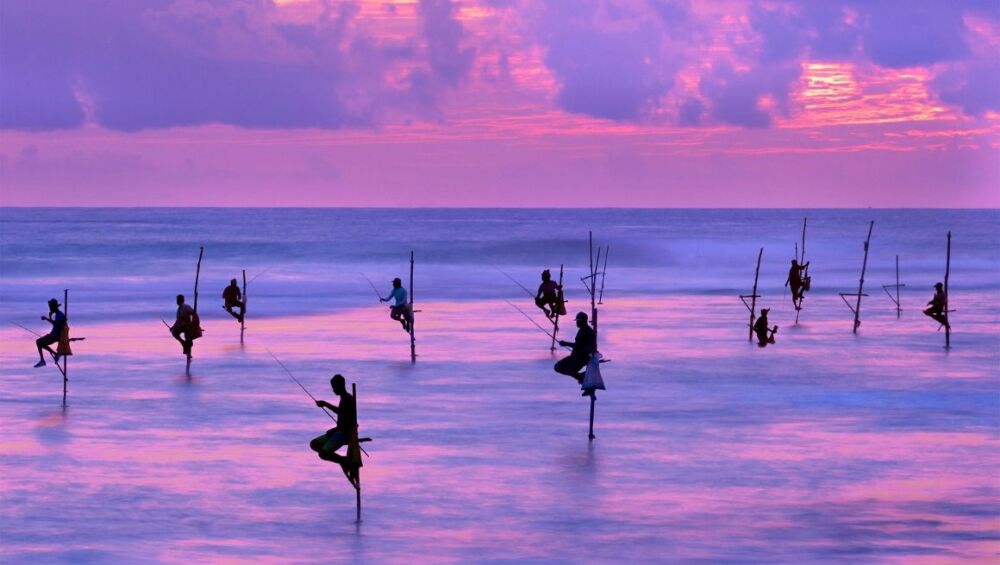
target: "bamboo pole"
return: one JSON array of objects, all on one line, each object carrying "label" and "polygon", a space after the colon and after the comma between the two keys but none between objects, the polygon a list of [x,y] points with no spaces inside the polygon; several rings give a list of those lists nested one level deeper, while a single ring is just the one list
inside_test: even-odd
[{"label": "bamboo pole", "polygon": [[[595,294],[594,290],[596,278],[594,260],[593,242],[592,231],[589,234],[590,272],[590,282],[589,289],[591,300],[591,316],[592,320],[595,318],[594,313],[596,311]],[[596,332],[596,322],[595,324],[595,334]]]},{"label": "bamboo pole", "polygon": [[409,329],[410,339],[411,359],[411,363],[415,363],[416,360],[414,326],[415,322],[414,299],[414,253],[411,249],[410,263],[409,290],[409,308],[410,312]]},{"label": "bamboo pole", "polygon": [[[752,343],[753,339],[753,328],[756,316],[756,300],[758,297],[757,290],[758,288],[759,274],[762,258],[764,248],[762,247],[759,252],[756,266],[754,283],[751,296],[751,303],[749,306],[749,334],[748,338]],[[746,305],[745,297],[747,296],[743,295],[740,297]]]},{"label": "bamboo pole", "polygon": [[[68,381],[68,361],[69,355],[63,355],[62,357],[63,365],[61,369],[64,378],[63,381],[63,398],[62,405],[64,409],[67,405]],[[64,289],[64,314],[66,327],[69,327],[68,314],[68,289]],[[59,364],[56,361],[57,369]]]},{"label": "bamboo pole", "polygon": [[[802,280],[799,295],[799,299],[796,305],[796,313],[795,324],[798,324],[802,306],[805,291],[804,286],[806,277],[808,277],[808,268],[802,268],[801,275]],[[798,256],[799,266],[801,267],[805,265],[806,249],[806,241],[807,217],[804,216],[801,241],[801,256],[797,250],[796,255]]]},{"label": "bamboo pole", "polygon": [[874,221],[871,220],[868,235],[864,244],[864,251],[865,251],[861,275],[859,281],[859,286],[856,305],[854,312],[855,316],[854,321],[853,332],[855,335],[860,324],[860,311],[861,301],[863,294],[863,285],[869,251],[871,234],[873,229]]},{"label": "bamboo pole", "polygon": [[[204,246],[200,246],[199,256],[196,268],[196,275],[194,289],[193,309],[195,314],[197,314],[198,302],[198,289],[200,277],[200,271],[204,250]],[[190,341],[189,350],[186,361],[186,373],[188,377],[190,377],[191,355],[194,341],[186,332],[185,337],[186,340]]]},{"label": "bamboo pole", "polygon": [[[893,303],[894,303],[897,314],[897,320],[901,317],[902,308],[901,307],[901,287],[906,286],[900,282],[899,261],[899,257],[898,253],[895,257],[895,273],[896,281],[894,285],[882,285],[883,290]],[[890,292],[890,288],[895,288],[895,296]]]},{"label": "bamboo pole", "polygon": [[553,319],[553,331],[550,349],[551,353],[556,351],[556,343],[559,330],[559,312],[561,307],[562,309],[564,303],[565,295],[562,289],[564,269],[564,265],[560,263],[559,286],[557,297],[562,294],[563,298],[563,301],[559,301],[556,308]]},{"label": "bamboo pole", "polygon": [[610,249],[610,245],[607,245],[605,249],[604,260],[604,264],[601,270],[601,275],[602,279],[599,296],[598,297],[598,304],[603,304],[603,294],[605,286],[607,263]]},{"label": "bamboo pole", "polygon": [[[361,484],[360,471],[361,467],[360,465],[356,468],[355,475],[356,503],[356,522],[361,522]],[[352,383],[352,396],[354,397],[355,405],[355,412],[357,417],[357,400],[356,383]],[[354,438],[358,442],[356,446],[360,451],[360,442],[359,431],[356,427]],[[355,453],[360,462],[360,452],[361,451]]]},{"label": "bamboo pole", "polygon": [[951,233],[949,230],[947,237],[946,270],[944,280],[944,290],[945,296],[944,315],[946,323],[945,326],[946,349],[950,349],[950,324],[948,320],[949,304],[948,296],[949,290],[950,265],[951,245]]},{"label": "bamboo pole", "polygon": [[245,317],[247,309],[247,287],[246,270],[242,269],[242,300],[240,321],[241,325],[240,332],[240,343],[244,344],[245,321]]},{"label": "bamboo pole", "polygon": [[[590,289],[591,307],[591,318],[594,334],[594,343],[595,351],[598,347],[598,311],[595,304],[597,266],[599,262],[600,253],[599,252],[596,265],[594,261],[592,232],[589,232],[590,269],[591,281]],[[588,439],[591,441],[596,438],[593,429],[593,425],[595,413],[596,397],[596,391],[592,391],[590,395],[590,409]]]},{"label": "bamboo pole", "polygon": [[806,237],[807,221],[807,217],[804,217],[803,223],[801,245],[801,252],[800,263],[803,264],[805,263],[806,249]]}]

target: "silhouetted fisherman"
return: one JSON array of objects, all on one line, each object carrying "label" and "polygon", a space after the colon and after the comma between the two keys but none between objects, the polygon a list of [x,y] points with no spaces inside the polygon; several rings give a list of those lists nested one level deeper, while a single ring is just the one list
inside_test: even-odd
[{"label": "silhouetted fisherman", "polygon": [[355,398],[347,391],[345,378],[339,374],[335,374],[330,381],[332,391],[339,397],[339,405],[335,406],[324,400],[316,400],[316,406],[326,408],[337,414],[337,425],[321,435],[311,440],[310,447],[317,452],[321,459],[339,464],[348,480],[357,488],[357,464],[349,449],[347,455],[341,455],[335,452],[343,447],[358,444],[357,431],[357,408]]},{"label": "silhouetted fisherman", "polygon": [[190,358],[192,345],[195,336],[197,323],[195,311],[191,306],[185,303],[185,296],[179,293],[176,298],[177,307],[176,319],[170,330],[171,334],[182,346],[182,350],[185,355]]},{"label": "silhouetted fisherman", "polygon": [[758,339],[758,347],[765,347],[769,344],[775,344],[774,333],[778,330],[777,325],[770,329],[767,315],[768,317],[769,309],[761,309],[760,316],[754,324],[753,329]]},{"label": "silhouetted fisherman", "polygon": [[786,284],[791,290],[793,305],[797,310],[801,310],[801,303],[804,296],[804,290],[803,271],[809,267],[809,261],[803,265],[799,265],[796,259],[792,259]]},{"label": "silhouetted fisherman", "polygon": [[576,316],[576,323],[579,328],[574,342],[558,341],[561,346],[573,348],[570,355],[558,361],[553,368],[558,373],[570,376],[582,384],[585,373],[580,370],[585,369],[592,355],[596,350],[596,335],[594,331],[588,324],[588,317],[586,313],[580,311]]},{"label": "silhouetted fisherman", "polygon": [[410,323],[410,315],[406,289],[402,287],[402,283],[401,279],[397,277],[392,281],[393,289],[387,298],[380,297],[380,302],[395,301],[390,306],[390,316],[392,319],[400,322],[404,330],[409,333]]},{"label": "silhouetted fisherman", "polygon": [[547,269],[541,273],[542,282],[538,288],[535,298],[535,303],[545,314],[550,319],[555,318],[559,313],[559,308],[560,302],[559,297],[560,285],[552,280],[550,271]]},{"label": "silhouetted fisherman", "polygon": [[48,316],[42,316],[41,320],[49,322],[52,326],[50,332],[44,336],[37,338],[36,343],[40,360],[34,366],[35,368],[44,367],[46,364],[43,351],[49,351],[54,357],[55,362],[58,364],[61,356],[58,352],[53,350],[50,346],[59,342],[66,326],[66,315],[59,310],[60,303],[54,298],[48,301],[49,312]]},{"label": "silhouetted fisherman", "polygon": [[[237,279],[231,279],[230,285],[225,288],[222,294],[224,301],[224,307],[228,313],[234,317],[238,321],[242,323],[244,314],[244,304],[242,301],[242,293],[237,283]],[[234,308],[239,308],[239,314],[233,311]]]},{"label": "silhouetted fisherman", "polygon": [[947,302],[946,296],[943,289],[943,284],[939,282],[934,285],[935,291],[933,298],[927,303],[930,307],[922,312],[950,330],[950,325],[946,316]]}]

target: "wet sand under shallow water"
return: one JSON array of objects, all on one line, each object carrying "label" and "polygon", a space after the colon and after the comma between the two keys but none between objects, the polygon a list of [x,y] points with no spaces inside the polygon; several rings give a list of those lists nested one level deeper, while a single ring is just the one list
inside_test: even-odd
[{"label": "wet sand under shallow water", "polygon": [[[475,323],[503,304],[429,304],[418,328],[420,361],[408,363],[406,337],[374,307],[307,319],[281,318],[250,322],[247,346],[239,348],[236,325],[214,322],[196,347],[192,379],[183,377],[183,361],[166,335],[152,335],[140,324],[93,326],[87,332],[103,336],[71,361],[70,407],[59,411],[57,372],[14,368],[16,333],[4,329],[3,556],[5,562],[152,559],[168,562],[258,557],[280,561],[656,561],[987,561],[996,555],[996,380],[982,366],[996,363],[996,352],[942,351],[925,330],[899,333],[894,316],[873,317],[860,337],[849,336],[849,321],[806,322],[778,337],[780,347],[761,350],[707,326],[672,340],[659,327],[679,323],[689,308],[721,313],[732,308],[730,298],[706,301],[609,301],[602,337],[612,363],[604,367],[610,389],[597,400],[597,441],[586,442],[588,404],[568,378],[553,374],[544,336],[516,314],[496,317],[493,332],[481,332]],[[316,396],[333,400],[326,383],[333,370],[358,383],[362,432],[375,438],[363,471],[364,521],[353,524],[354,496],[337,467],[316,459],[306,442],[331,424],[270,358],[264,347],[274,350]],[[884,353],[910,340],[925,346],[889,360]],[[451,361],[458,342],[465,359]]]},{"label": "wet sand under shallow water", "polygon": [[[774,279],[780,268],[767,269],[766,299],[779,329],[776,346],[760,349],[746,341],[745,312],[733,293],[658,292],[654,273],[629,266],[625,249],[601,315],[601,350],[612,362],[603,367],[609,390],[598,394],[595,442],[587,442],[588,403],[568,377],[553,374],[547,338],[501,299],[522,300],[521,291],[493,271],[468,300],[442,299],[452,292],[449,265],[418,266],[417,364],[410,364],[407,336],[375,301],[361,276],[337,304],[301,313],[287,299],[302,292],[293,268],[276,268],[252,292],[246,346],[238,343],[238,325],[217,309],[214,287],[202,295],[206,337],[197,342],[190,380],[177,345],[158,321],[160,310],[87,288],[95,274],[75,274],[75,335],[87,335],[71,361],[69,408],[60,410],[61,378],[54,368],[32,369],[32,337],[12,325],[0,330],[0,558],[4,563],[258,560],[262,562],[816,562],[977,563],[994,561],[999,553],[998,486],[1000,275],[975,282],[960,269],[953,350],[943,351],[943,337],[918,311],[926,297],[916,283],[936,275],[909,269],[901,321],[877,286],[885,274],[875,269],[859,335],[851,335],[851,316],[834,291],[849,291],[856,257],[843,258],[845,277],[826,262],[798,326]],[[362,434],[373,437],[363,471],[364,520],[354,524],[354,494],[338,468],[315,457],[307,442],[332,424],[270,358],[270,348],[318,398],[334,399],[327,382],[335,371],[357,383]],[[31,321],[39,276],[4,269],[4,308]],[[204,281],[214,279],[220,252],[209,242]],[[509,270],[527,285],[538,273]],[[111,323],[95,304],[123,314]],[[753,249],[739,274],[752,276]],[[582,303],[579,289],[572,290],[570,310]],[[387,267],[361,266],[377,279]],[[666,277],[682,287],[686,274]]]}]

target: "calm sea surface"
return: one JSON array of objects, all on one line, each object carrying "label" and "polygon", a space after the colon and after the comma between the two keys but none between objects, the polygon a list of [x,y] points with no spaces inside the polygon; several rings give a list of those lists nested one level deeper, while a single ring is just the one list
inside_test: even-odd
[{"label": "calm sea surface", "polygon": [[[1000,560],[1000,211],[875,210],[609,210],[0,209],[0,561],[7,563],[90,562],[391,562],[985,563]],[[555,374],[546,336],[504,301],[511,300],[544,324],[527,295],[502,273],[534,289],[541,269],[564,266],[570,312],[590,306],[580,280],[588,265],[587,231],[610,252],[599,330],[607,391],[598,394],[594,442],[587,441],[588,402],[569,378]],[[354,523],[354,493],[337,468],[316,458],[307,443],[332,423],[273,361],[271,350],[315,396],[336,402],[326,382],[337,371],[357,385],[362,434],[373,437],[363,471],[363,522]],[[62,376],[51,366],[35,369],[34,337],[15,324],[45,332],[45,301],[68,290],[75,354],[69,364],[68,407],[62,408]],[[205,245],[198,306],[206,336],[196,343],[191,378],[161,319],[172,319],[176,293],[192,294],[199,245]],[[410,250],[415,253],[417,363],[410,363],[408,338],[377,301],[364,273],[387,295],[392,277],[408,279]],[[747,342],[747,313],[737,296],[751,291],[757,252],[764,247],[759,294],[779,328],[776,346],[760,349]],[[806,250],[814,282],[798,324],[782,284],[808,215]],[[953,232],[950,289],[953,348],[944,350],[944,333],[920,312],[944,274],[947,231]],[[244,269],[251,280],[245,345],[240,345],[238,325],[221,309],[221,289]],[[852,314],[837,293],[857,291],[868,223],[874,222],[859,334],[851,334]],[[903,284],[901,317],[881,286],[894,283],[897,254]]]}]

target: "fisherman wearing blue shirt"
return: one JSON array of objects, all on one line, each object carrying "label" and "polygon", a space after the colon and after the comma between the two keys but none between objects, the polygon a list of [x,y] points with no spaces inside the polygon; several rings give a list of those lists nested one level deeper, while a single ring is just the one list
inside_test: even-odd
[{"label": "fisherman wearing blue shirt", "polygon": [[409,305],[407,301],[407,290],[403,288],[401,279],[397,277],[392,281],[393,289],[387,298],[380,297],[380,302],[395,301],[390,306],[390,317],[400,322],[404,330],[409,334],[410,328],[410,318]]},{"label": "fisherman wearing blue shirt", "polygon": [[58,342],[66,325],[66,316],[59,309],[60,303],[54,298],[48,301],[49,313],[48,317],[42,315],[41,320],[49,322],[52,326],[50,333],[37,339],[36,344],[40,359],[38,363],[34,365],[35,369],[46,365],[43,350],[49,351],[54,357],[57,364],[61,356],[49,346]]}]

